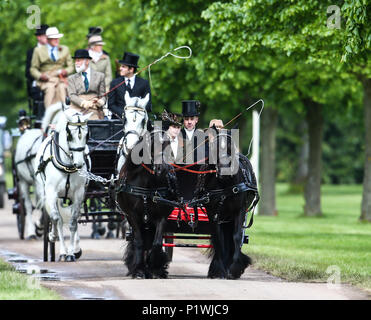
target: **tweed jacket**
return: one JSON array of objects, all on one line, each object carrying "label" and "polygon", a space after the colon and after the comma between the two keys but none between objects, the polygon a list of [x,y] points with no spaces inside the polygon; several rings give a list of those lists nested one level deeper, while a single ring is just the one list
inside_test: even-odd
[{"label": "tweed jacket", "polygon": [[101,72],[105,74],[105,88],[108,93],[109,89],[112,79],[112,72],[110,59],[108,55],[104,54],[102,54],[98,61],[94,62],[92,59],[90,62],[90,67],[96,71]]},{"label": "tweed jacket", "polygon": [[62,45],[58,47],[58,59],[54,62],[50,57],[48,51],[48,47],[45,45],[40,47],[35,48],[32,56],[30,72],[32,76],[35,80],[39,80],[42,73],[50,71],[55,71],[59,69],[65,69],[69,75],[74,72],[74,66],[72,58],[68,47]]},{"label": "tweed jacket", "polygon": [[[81,73],[76,73],[68,77],[68,84],[67,91],[72,103],[80,107],[83,100],[79,96],[83,95],[102,96],[105,92],[105,78],[104,73],[98,72],[91,68],[90,71],[90,78],[89,87],[87,92],[85,91],[85,87]],[[105,96],[100,99],[106,100]]]},{"label": "tweed jacket", "polygon": [[[120,117],[122,116],[123,110],[126,105],[125,100],[125,94],[127,89],[125,83],[123,83],[110,93],[108,99],[108,109],[113,113]],[[136,75],[134,86],[129,93],[131,97],[137,97],[144,98],[149,92],[150,96],[149,102],[146,107],[147,112],[151,112],[152,108],[151,103],[151,92],[149,84],[147,80],[140,78]],[[124,77],[121,76],[113,80],[110,87],[111,90],[117,85],[124,81]],[[112,118],[116,118],[114,114]]]}]

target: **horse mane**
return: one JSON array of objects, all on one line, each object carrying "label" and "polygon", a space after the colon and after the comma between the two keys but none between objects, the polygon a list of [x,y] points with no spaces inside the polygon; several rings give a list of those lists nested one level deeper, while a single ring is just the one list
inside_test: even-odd
[{"label": "horse mane", "polygon": [[53,118],[60,112],[62,112],[62,103],[58,102],[46,108],[44,116],[42,120],[42,125],[41,127],[44,132],[46,132],[48,128],[48,127],[52,122]]}]

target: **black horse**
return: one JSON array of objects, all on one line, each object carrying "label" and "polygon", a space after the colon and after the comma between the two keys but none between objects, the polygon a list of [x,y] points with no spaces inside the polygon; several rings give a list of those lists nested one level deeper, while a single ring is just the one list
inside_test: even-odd
[{"label": "black horse", "polygon": [[[252,262],[250,257],[241,252],[244,235],[244,224],[247,217],[247,210],[252,212],[259,199],[256,180],[250,161],[247,157],[238,152],[232,138],[230,130],[219,130],[214,127],[209,132],[209,162],[202,167],[200,171],[205,171],[210,172],[199,175],[195,195],[206,208],[211,228],[211,240],[213,247],[211,250],[212,261],[209,267],[208,277],[213,278],[219,278],[238,279]],[[251,226],[252,220],[249,221]]]},{"label": "black horse", "polygon": [[162,130],[155,130],[150,133],[145,134],[131,151],[120,173],[120,181],[117,193],[118,204],[125,213],[133,232],[132,237],[128,242],[124,256],[124,262],[128,269],[128,274],[135,278],[167,278],[168,258],[162,247],[162,238],[164,226],[167,218],[173,209],[180,204],[172,200],[177,200],[177,189],[176,178],[171,166],[164,161],[164,149],[169,147],[169,140],[163,140]]}]

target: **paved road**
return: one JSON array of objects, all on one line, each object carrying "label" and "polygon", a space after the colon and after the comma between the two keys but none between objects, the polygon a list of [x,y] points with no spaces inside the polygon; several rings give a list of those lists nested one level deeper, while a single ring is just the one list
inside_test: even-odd
[{"label": "paved road", "polygon": [[[76,263],[49,262],[45,264],[42,260],[42,240],[26,241],[19,240],[16,229],[16,216],[11,213],[10,207],[12,203],[8,201],[5,209],[0,210],[0,257],[12,263],[19,269],[24,271],[31,266],[37,266],[42,271],[37,277],[41,284],[58,292],[67,299],[126,299],[156,300],[169,299],[196,300],[204,299],[219,300],[249,300],[254,299],[263,300],[280,299],[284,300],[319,299],[339,300],[358,299],[370,299],[367,293],[343,284],[340,288],[328,287],[326,283],[297,283],[284,281],[252,267],[247,269],[240,280],[216,280],[207,279],[208,259],[197,249],[175,248],[173,261],[169,268],[169,279],[134,280],[126,276],[127,271],[121,259],[125,245],[125,241],[116,239],[110,240],[105,239],[97,240],[90,239],[91,226],[81,226],[80,230],[83,255]],[[58,257],[58,241],[56,248]]]}]

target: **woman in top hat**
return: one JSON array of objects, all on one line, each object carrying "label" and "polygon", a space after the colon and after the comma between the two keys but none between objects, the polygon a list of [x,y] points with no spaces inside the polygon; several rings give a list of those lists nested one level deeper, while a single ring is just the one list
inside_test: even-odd
[{"label": "woman in top hat", "polygon": [[[125,52],[122,60],[119,60],[120,66],[120,77],[114,79],[111,83],[110,90],[111,90],[114,90],[108,94],[108,108],[112,113],[114,118],[121,117],[125,106],[125,94],[127,89],[131,97],[137,97],[144,98],[149,92],[150,96],[149,102],[146,107],[147,112],[151,112],[152,108],[151,103],[151,92],[149,84],[147,80],[137,77],[135,74],[138,67],[138,61],[140,56],[129,52]],[[117,89],[114,89],[117,85]]]}]

